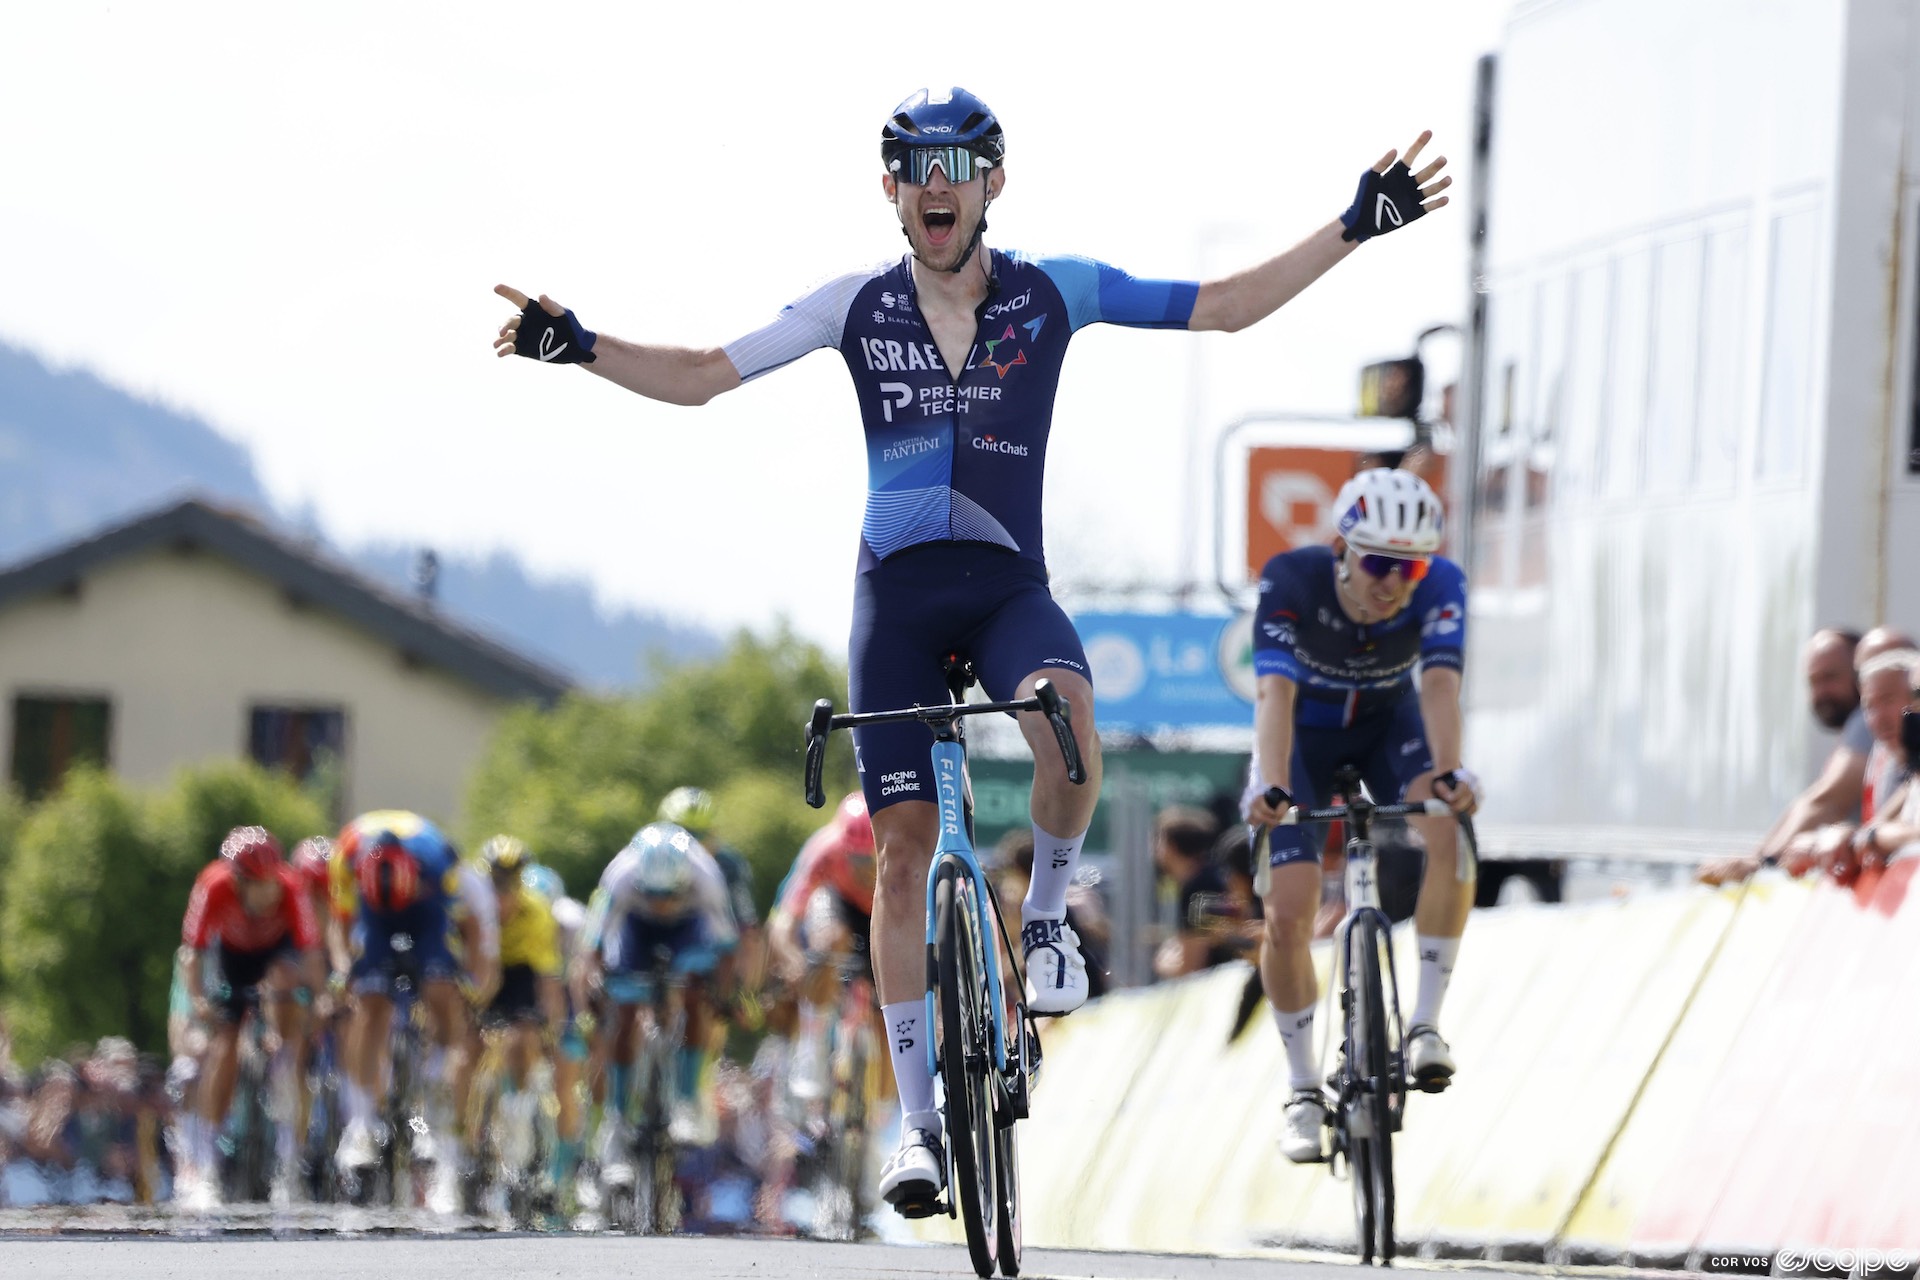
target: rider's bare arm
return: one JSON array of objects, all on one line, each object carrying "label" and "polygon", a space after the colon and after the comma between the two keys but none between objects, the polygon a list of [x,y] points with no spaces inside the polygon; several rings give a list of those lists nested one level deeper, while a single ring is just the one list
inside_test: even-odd
[{"label": "rider's bare arm", "polygon": [[584,367],[591,373],[648,398],[677,405],[694,406],[705,404],[716,396],[741,385],[741,378],[724,351],[718,347],[704,350],[632,343],[607,334],[601,334],[594,348],[595,362]]},{"label": "rider's bare arm", "polygon": [[1356,242],[1342,241],[1342,224],[1335,218],[1283,253],[1233,275],[1200,284],[1188,328],[1193,331],[1238,331],[1264,319],[1304,290],[1359,246]]},{"label": "rider's bare arm", "polygon": [[[1283,675],[1269,674],[1258,677],[1255,716],[1255,739],[1261,774],[1259,781],[1263,788],[1273,786],[1288,787],[1293,746],[1294,720],[1298,686],[1294,681]],[[1257,824],[1268,825],[1277,822],[1282,815],[1266,805],[1264,797],[1256,797],[1249,810],[1248,819]]]},{"label": "rider's bare arm", "polygon": [[1866,757],[1839,745],[1831,752],[1818,779],[1793,801],[1756,852],[1759,858],[1780,857],[1796,837],[1831,823],[1847,820],[1858,810],[1863,795]]},{"label": "rider's bare arm", "polygon": [[197,1016],[204,1016],[204,951],[198,948],[188,948],[184,969],[185,988]]},{"label": "rider's bare arm", "polygon": [[352,957],[348,923],[336,914],[330,912],[326,927],[326,950],[332,972],[345,975],[351,971]]},{"label": "rider's bare arm", "polygon": [[1460,768],[1463,725],[1461,705],[1461,673],[1457,670],[1444,667],[1428,667],[1421,671],[1418,696],[1423,723],[1436,771],[1443,773]]},{"label": "rider's bare arm", "polygon": [[[741,377],[722,348],[698,349],[631,342],[600,332],[592,340],[593,362],[582,366],[592,373],[636,393],[658,401],[681,405],[700,405],[741,384]],[[500,357],[512,355],[522,316],[516,313],[501,328],[494,344]],[[523,310],[530,305],[528,295],[504,283],[495,287],[495,293]],[[541,294],[537,303],[555,318],[566,312],[562,305]]]},{"label": "rider's bare arm", "polygon": [[[1246,271],[1201,284],[1189,323],[1190,330],[1238,331],[1260,321],[1294,298],[1356,248],[1361,241],[1348,239],[1344,218],[1335,218],[1288,250]],[[1441,176],[1447,160],[1441,155],[1412,175],[1421,208],[1412,212],[1413,218],[1444,206],[1449,199],[1441,193],[1451,184],[1451,176]],[[1431,138],[1431,131],[1421,133],[1402,155],[1390,150],[1372,166],[1374,174],[1384,174],[1400,159],[1411,170]],[[1397,212],[1391,220],[1396,227],[1403,221]]]},{"label": "rider's bare arm", "polygon": [[543,1016],[550,1034],[557,1039],[564,1029],[566,1020],[564,990],[558,977],[541,975],[537,982],[538,997]]}]

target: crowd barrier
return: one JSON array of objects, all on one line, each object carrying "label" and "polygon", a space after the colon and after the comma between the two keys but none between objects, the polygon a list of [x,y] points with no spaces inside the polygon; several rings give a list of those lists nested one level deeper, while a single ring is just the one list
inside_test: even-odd
[{"label": "crowd barrier", "polygon": [[[1920,1252],[1920,1016],[1920,894],[1907,894],[1918,859],[1904,859],[1848,888],[1765,875],[1743,887],[1675,890],[1571,907],[1519,906],[1475,913],[1449,993],[1445,1028],[1463,1069],[1447,1093],[1412,1096],[1395,1152],[1400,1247],[1426,1256],[1751,1269],[1751,1259],[1819,1248]],[[1278,1037],[1265,1011],[1231,1044],[1227,1036],[1249,969],[1235,964],[1171,984],[1115,994],[1045,1029],[1045,1063],[1032,1119],[1021,1127],[1026,1242],[1035,1246],[1219,1253],[1270,1246],[1347,1249],[1353,1241],[1351,1189],[1320,1166],[1292,1167],[1276,1151],[1287,1080]],[[1395,938],[1403,1006],[1410,1005],[1417,972],[1410,935]],[[921,1229],[928,1238],[957,1239],[957,1223],[933,1219]],[[1329,949],[1320,944],[1315,959],[1324,979]]]}]

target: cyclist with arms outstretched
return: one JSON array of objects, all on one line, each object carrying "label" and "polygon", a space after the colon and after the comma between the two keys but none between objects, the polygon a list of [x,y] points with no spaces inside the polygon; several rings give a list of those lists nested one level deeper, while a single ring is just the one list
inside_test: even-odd
[{"label": "cyclist with arms outstretched", "polygon": [[[1288,808],[1328,805],[1333,775],[1341,766],[1355,766],[1373,799],[1384,804],[1438,797],[1465,814],[1478,803],[1472,774],[1461,766],[1462,711],[1460,706],[1467,582],[1459,565],[1439,555],[1443,510],[1434,492],[1411,472],[1378,468],[1360,472],[1334,500],[1337,534],[1331,546],[1309,546],[1276,555],[1263,567],[1253,635],[1256,678],[1255,748],[1247,800],[1248,821],[1266,827],[1280,822]],[[1282,1151],[1296,1163],[1320,1160],[1327,1108],[1313,1051],[1318,984],[1309,949],[1322,890],[1317,841],[1298,825],[1273,826],[1260,974],[1287,1053],[1292,1094],[1286,1106]],[[1414,817],[1426,845],[1426,868],[1415,917],[1420,963],[1415,1009],[1407,1031],[1408,1073],[1423,1088],[1443,1088],[1456,1067],[1436,1023],[1474,893],[1473,882],[1456,878],[1457,832],[1453,822]],[[1286,794],[1277,806],[1266,798],[1275,786]]]},{"label": "cyclist with arms outstretched", "polygon": [[[1069,1013],[1086,1000],[1087,974],[1063,907],[1099,789],[1100,766],[1086,656],[1070,621],[1050,595],[1041,534],[1042,472],[1062,358],[1075,331],[1102,322],[1149,328],[1238,331],[1273,313],[1371,236],[1390,231],[1444,203],[1443,159],[1411,172],[1429,136],[1422,134],[1399,164],[1391,151],[1363,175],[1352,207],[1290,249],[1242,273],[1203,283],[1140,279],[1092,259],[995,251],[982,244],[987,208],[1006,185],[1004,130],[977,96],[957,88],[917,92],[897,107],[881,128],[881,187],[911,248],[903,258],[832,279],[795,300],[768,325],[723,347],[700,349],[638,344],[587,330],[559,304],[501,285],[495,290],[522,310],[501,328],[495,350],[549,362],[582,364],[610,382],[659,401],[696,406],[821,348],[838,349],[852,376],[868,442],[869,494],[862,530],[849,660],[851,710],[862,712],[946,701],[945,657],[964,650],[993,699],[1023,699],[1046,677],[1069,702],[1090,785],[1073,786],[1043,714],[1022,714],[1019,724],[1036,758],[1031,814],[1038,856],[1021,916],[1030,1009],[1047,1016]],[[944,1156],[926,1041],[925,885],[938,831],[926,728],[914,723],[856,728],[856,758],[880,849],[872,951],[903,1114],[901,1146],[882,1174],[881,1195],[909,1216],[931,1212],[945,1185]]]}]

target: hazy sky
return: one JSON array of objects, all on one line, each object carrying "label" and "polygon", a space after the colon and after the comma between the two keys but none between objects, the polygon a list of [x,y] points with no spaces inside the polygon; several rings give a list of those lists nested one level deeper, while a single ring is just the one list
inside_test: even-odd
[{"label": "hazy sky", "polygon": [[[992,211],[989,245],[1091,254],[1143,276],[1217,275],[1281,250],[1346,207],[1361,168],[1431,127],[1464,195],[1474,57],[1496,47],[1509,0],[986,5],[929,9],[895,4],[62,4],[11,6],[0,110],[9,123],[0,204],[0,337],[196,414],[252,447],[268,488],[344,542],[405,539],[452,552],[510,547],[540,571],[586,574],[604,597],[727,627],[787,615],[805,635],[843,644],[865,478],[859,421],[843,363],[824,351],[698,410],[655,405],[578,371],[494,358],[489,341],[509,309],[489,292],[500,280],[559,298],[592,327],[633,339],[717,345],[756,327],[816,280],[905,251],[878,184],[877,131],[892,105],[921,84],[961,83],[991,102],[1008,130],[1008,187]],[[1211,579],[1210,464],[1194,493],[1182,482],[1191,441],[1208,460],[1219,427],[1254,409],[1350,409],[1359,363],[1406,352],[1419,328],[1461,318],[1467,289],[1465,202],[1362,250],[1263,326],[1235,336],[1089,328],[1076,337],[1060,388],[1048,476],[1047,545],[1058,582]]]}]

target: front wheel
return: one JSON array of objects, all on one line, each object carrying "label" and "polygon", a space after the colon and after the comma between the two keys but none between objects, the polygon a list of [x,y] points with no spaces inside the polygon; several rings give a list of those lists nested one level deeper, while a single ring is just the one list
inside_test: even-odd
[{"label": "front wheel", "polygon": [[997,1130],[996,1149],[997,1255],[1001,1274],[1006,1277],[1017,1277],[1020,1271],[1023,1242],[1020,1203],[1017,1125],[1011,1121]]},{"label": "front wheel", "polygon": [[936,957],[941,1044],[939,1058],[947,1105],[946,1139],[953,1156],[953,1185],[975,1271],[982,1278],[992,1276],[998,1252],[995,1157],[997,1142],[990,1078],[992,1069],[984,955],[972,876],[962,863],[952,859],[942,864],[935,889]]},{"label": "front wheel", "polygon": [[1393,1090],[1382,962],[1386,934],[1376,919],[1362,914],[1349,929],[1349,979],[1352,994],[1347,1011],[1347,1067],[1353,1083],[1341,1101],[1349,1142],[1360,1262],[1390,1263],[1394,1255],[1394,1191],[1392,1169]]}]

